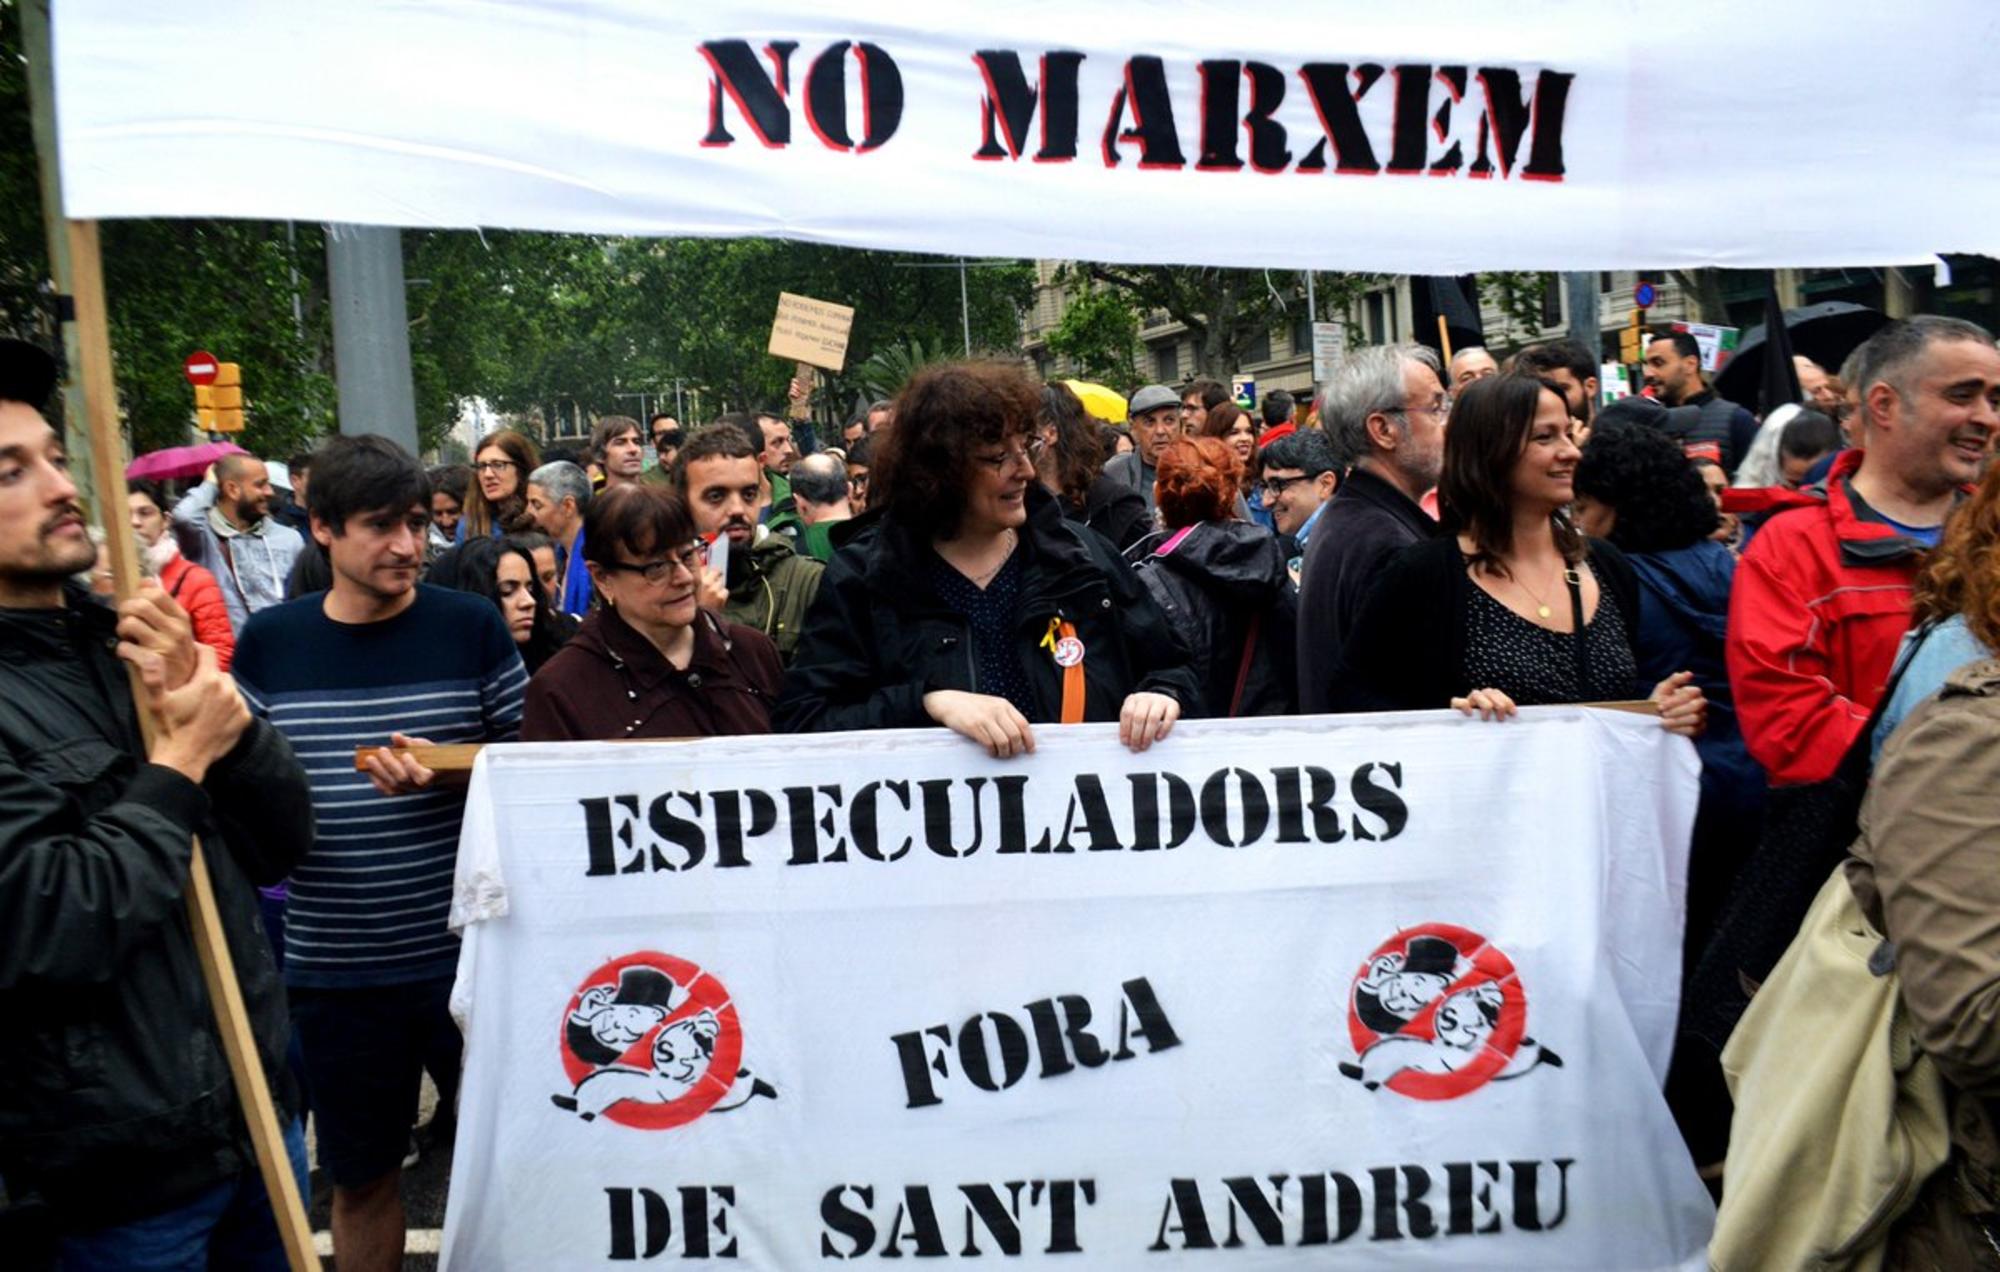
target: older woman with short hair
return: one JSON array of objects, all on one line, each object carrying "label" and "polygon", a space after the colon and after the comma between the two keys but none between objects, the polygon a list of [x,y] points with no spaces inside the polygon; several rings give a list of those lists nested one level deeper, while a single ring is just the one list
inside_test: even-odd
[{"label": "older woman with short hair", "polygon": [[1072,524],[1037,477],[1039,386],[1017,366],[974,362],[936,365],[916,373],[897,400],[894,427],[879,436],[869,525],[834,555],[808,618],[776,715],[780,729],[802,731],[943,725],[1003,758],[1034,749],[1034,724],[1118,720],[1122,740],[1136,751],[1167,735],[1175,720],[1201,702],[1186,657],[1158,607],[1102,537]]},{"label": "older woman with short hair", "polygon": [[529,682],[521,732],[522,740],[678,738],[766,733],[782,674],[775,647],[761,632],[729,621],[697,604],[697,583],[703,560],[691,517],[677,494],[651,484],[625,483],[592,499],[585,514],[584,555],[600,601],[573,637]]}]

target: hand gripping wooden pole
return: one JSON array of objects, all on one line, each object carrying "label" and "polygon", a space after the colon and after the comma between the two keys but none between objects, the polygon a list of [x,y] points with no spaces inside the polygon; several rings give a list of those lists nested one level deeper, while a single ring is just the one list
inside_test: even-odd
[{"label": "hand gripping wooden pole", "polygon": [[[276,1223],[293,1272],[316,1272],[321,1266],[221,924],[199,838],[193,843],[187,897],[190,926],[216,1022]],[[141,578],[126,507],[125,448],[118,419],[97,223],[70,219],[67,228],[73,274],[75,316],[81,365],[77,368],[87,420],[95,491],[119,601],[131,597]],[[134,668],[131,680],[140,727],[149,746],[155,727]]]}]

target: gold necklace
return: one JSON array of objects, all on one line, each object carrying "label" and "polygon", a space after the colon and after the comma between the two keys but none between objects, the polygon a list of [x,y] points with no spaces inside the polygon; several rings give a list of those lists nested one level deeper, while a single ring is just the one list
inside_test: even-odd
[{"label": "gold necklace", "polygon": [[[1510,569],[1508,573],[1508,579],[1536,602],[1536,615],[1541,619],[1546,620],[1552,617],[1552,609],[1543,596],[1531,589]],[[1566,576],[1573,572],[1566,568],[1562,572]]]}]

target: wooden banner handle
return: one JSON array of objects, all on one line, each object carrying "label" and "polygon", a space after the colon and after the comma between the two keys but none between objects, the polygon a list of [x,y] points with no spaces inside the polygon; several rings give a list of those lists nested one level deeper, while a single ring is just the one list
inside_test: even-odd
[{"label": "wooden banner handle", "polygon": [[[186,899],[192,934],[218,1030],[277,1227],[293,1272],[318,1272],[321,1264],[223,931],[201,842],[194,840]],[[118,416],[97,223],[71,220],[66,223],[73,275],[75,316],[81,365],[70,370],[81,379],[98,513],[110,555],[117,600],[133,596],[142,578],[126,506],[126,450]],[[149,748],[156,728],[135,667],[127,666],[142,734]]]},{"label": "wooden banner handle", "polygon": [[804,399],[789,399],[789,418],[794,421],[804,421],[809,419],[811,415],[810,392],[817,384],[817,371],[812,365],[801,361],[795,363],[795,378],[807,387],[808,393]]}]

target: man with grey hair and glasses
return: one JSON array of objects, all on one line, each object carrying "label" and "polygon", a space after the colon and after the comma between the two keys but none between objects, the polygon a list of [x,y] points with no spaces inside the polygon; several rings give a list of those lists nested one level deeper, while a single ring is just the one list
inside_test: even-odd
[{"label": "man with grey hair and glasses", "polygon": [[1435,523],[1418,502],[1437,483],[1442,467],[1445,422],[1451,408],[1436,354],[1412,343],[1355,350],[1336,370],[1321,394],[1319,415],[1338,452],[1352,467],[1318,520],[1304,558],[1298,614],[1298,664],[1301,710],[1311,713],[1329,711],[1342,646],[1370,585],[1393,554],[1434,534]]},{"label": "man with grey hair and glasses", "polygon": [[590,479],[583,469],[568,461],[555,461],[541,465],[528,475],[525,507],[537,526],[554,540],[562,552],[562,571],[555,604],[563,612],[580,618],[589,612],[594,594],[589,572],[583,563],[584,513],[592,495]]}]

